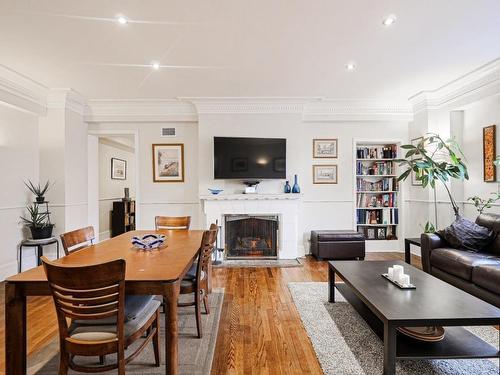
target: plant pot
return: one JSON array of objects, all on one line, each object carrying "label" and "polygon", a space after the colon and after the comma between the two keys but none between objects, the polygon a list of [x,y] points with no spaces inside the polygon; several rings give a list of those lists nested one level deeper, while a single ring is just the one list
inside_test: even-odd
[{"label": "plant pot", "polygon": [[49,224],[43,227],[33,227],[31,226],[29,227],[32,235],[32,239],[43,239],[52,237],[52,233],[54,225],[55,224]]},{"label": "plant pot", "polygon": [[40,196],[42,197],[37,196],[36,198],[36,202],[40,204],[45,202],[45,200],[44,196]]}]

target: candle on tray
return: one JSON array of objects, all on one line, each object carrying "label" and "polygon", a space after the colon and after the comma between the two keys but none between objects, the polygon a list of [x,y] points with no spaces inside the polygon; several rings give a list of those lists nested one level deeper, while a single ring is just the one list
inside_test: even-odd
[{"label": "candle on tray", "polygon": [[401,276],[400,283],[405,286],[410,284],[410,276],[406,274],[404,274]]},{"label": "candle on tray", "polygon": [[393,267],[389,267],[388,270],[388,278],[391,280],[393,280]]},{"label": "candle on tray", "polygon": [[400,279],[401,277],[404,273],[404,269],[402,266],[398,265],[394,265],[393,268],[393,276],[392,280],[400,282]]}]

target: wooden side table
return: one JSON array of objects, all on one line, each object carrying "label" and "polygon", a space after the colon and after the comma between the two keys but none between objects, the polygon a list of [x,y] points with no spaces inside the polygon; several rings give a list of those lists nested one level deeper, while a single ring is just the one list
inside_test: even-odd
[{"label": "wooden side table", "polygon": [[41,261],[40,259],[43,254],[43,250],[44,246],[47,246],[52,244],[56,244],[57,257],[59,260],[59,240],[55,237],[51,237],[49,238],[36,240],[34,239],[30,239],[24,240],[20,243],[19,250],[18,272],[20,273],[22,269],[22,252],[24,247],[33,247],[37,248],[37,266],[41,265]]},{"label": "wooden side table", "polygon": [[405,262],[409,264],[411,264],[411,258],[410,245],[414,244],[413,245],[421,247],[421,239],[419,238],[405,238]]}]

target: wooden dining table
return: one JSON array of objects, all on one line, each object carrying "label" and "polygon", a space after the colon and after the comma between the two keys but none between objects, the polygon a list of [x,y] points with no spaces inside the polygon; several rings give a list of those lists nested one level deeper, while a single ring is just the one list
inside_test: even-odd
[{"label": "wooden dining table", "polygon": [[[150,230],[146,231],[132,231],[75,252],[56,261],[57,264],[72,266],[96,264],[123,258],[126,262],[125,286],[127,294],[148,295],[163,295],[165,303],[165,350],[166,374],[178,374],[178,315],[177,306],[180,288],[180,282],[196,258],[201,242],[203,230]],[[50,296],[50,291],[43,267],[40,266],[8,278],[5,283],[5,332],[6,374],[27,374],[27,345],[26,296]],[[140,236],[148,233],[163,234],[167,237],[166,244],[162,248],[150,251],[136,250],[131,243],[131,237]]]}]

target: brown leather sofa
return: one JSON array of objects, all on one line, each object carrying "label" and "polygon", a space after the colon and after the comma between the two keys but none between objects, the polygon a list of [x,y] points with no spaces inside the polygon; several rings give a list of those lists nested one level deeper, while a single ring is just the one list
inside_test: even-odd
[{"label": "brown leather sofa", "polygon": [[421,234],[421,241],[422,263],[424,271],[498,307],[500,307],[500,215],[488,214],[482,214],[476,220],[476,224],[489,228],[498,234],[494,241],[484,251],[476,252],[452,248],[436,234]]}]

